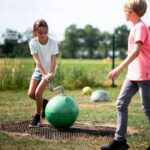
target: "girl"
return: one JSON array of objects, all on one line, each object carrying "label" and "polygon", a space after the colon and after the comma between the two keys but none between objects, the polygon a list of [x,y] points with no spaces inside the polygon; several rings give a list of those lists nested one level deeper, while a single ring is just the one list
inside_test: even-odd
[{"label": "girl", "polygon": [[40,116],[42,107],[43,105],[43,111],[42,109],[43,118],[45,113],[44,110],[47,103],[47,100],[43,100],[42,95],[45,88],[48,84],[48,82],[54,78],[55,69],[56,65],[56,57],[58,53],[58,47],[56,41],[55,42],[52,38],[48,37],[48,26],[45,20],[41,19],[36,21],[35,22],[33,26],[33,37],[29,43],[30,50],[31,54],[32,55],[36,66],[31,79],[28,92],[28,96],[36,102],[36,113],[29,127],[39,127],[40,125]]}]

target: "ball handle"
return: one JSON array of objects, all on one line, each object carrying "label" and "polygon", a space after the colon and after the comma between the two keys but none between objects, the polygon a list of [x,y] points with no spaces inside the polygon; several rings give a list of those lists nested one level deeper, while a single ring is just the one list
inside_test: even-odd
[{"label": "ball handle", "polygon": [[64,94],[64,90],[63,86],[58,86],[54,88],[53,89],[53,85],[51,81],[50,81],[49,85],[49,89],[53,92],[57,91],[58,89],[63,96]]}]

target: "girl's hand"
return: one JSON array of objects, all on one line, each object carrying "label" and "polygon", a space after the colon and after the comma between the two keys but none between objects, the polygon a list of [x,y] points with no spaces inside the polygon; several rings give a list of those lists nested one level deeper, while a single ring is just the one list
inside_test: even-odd
[{"label": "girl's hand", "polygon": [[54,79],[54,73],[49,73],[45,75],[44,78],[47,82],[49,82]]}]

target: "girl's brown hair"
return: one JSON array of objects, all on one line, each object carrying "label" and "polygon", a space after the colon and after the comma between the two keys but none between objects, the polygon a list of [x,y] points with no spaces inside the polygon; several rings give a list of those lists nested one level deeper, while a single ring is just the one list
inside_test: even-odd
[{"label": "girl's brown hair", "polygon": [[33,30],[32,35],[34,37],[38,36],[36,34],[36,30],[37,31],[39,27],[46,27],[48,30],[48,25],[46,21],[42,19],[38,19],[40,20],[36,20],[33,26]]}]

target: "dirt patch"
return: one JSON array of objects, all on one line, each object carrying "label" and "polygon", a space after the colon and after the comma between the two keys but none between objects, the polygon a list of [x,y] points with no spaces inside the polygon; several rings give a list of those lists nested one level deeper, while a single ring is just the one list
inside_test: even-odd
[{"label": "dirt patch", "polygon": [[[128,126],[127,132],[130,134],[135,134],[139,132],[140,131],[132,127]],[[116,124],[110,123],[102,123],[104,124],[99,124],[104,127],[109,127],[116,128]]]},{"label": "dirt patch", "polygon": [[[116,128],[116,124],[114,123],[108,123],[94,124],[94,125],[88,122],[76,122],[76,125],[82,126],[80,125],[85,126],[93,127],[91,126],[96,127],[103,127],[115,129]],[[140,131],[132,127],[128,126],[128,134],[135,134],[139,132]],[[50,123],[46,120],[42,120],[41,123],[43,125],[47,125]]]},{"label": "dirt patch", "polygon": [[13,107],[1,106],[0,105],[0,110],[15,110],[17,108]]},{"label": "dirt patch", "polygon": [[9,131],[9,135],[15,136],[19,136],[28,137],[32,135],[28,133],[19,133],[15,132],[11,133]]},{"label": "dirt patch", "polygon": [[91,109],[98,108],[102,108],[107,105],[107,106],[111,106],[109,107],[114,106],[115,109],[115,103],[109,103],[105,102],[107,103],[100,103],[86,104],[78,104],[79,108],[82,109],[86,109],[90,108]]},{"label": "dirt patch", "polygon": [[[87,122],[78,122],[76,123],[83,124],[88,126],[101,127],[107,127],[110,128],[108,127],[116,129],[116,124],[114,123],[98,123],[94,124]],[[129,133],[127,134],[135,134],[141,132],[139,130],[132,127],[128,126],[127,132]]]}]

